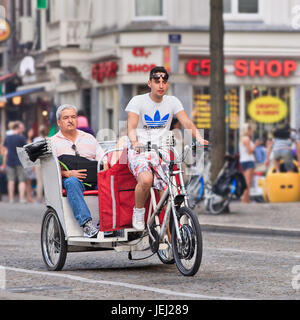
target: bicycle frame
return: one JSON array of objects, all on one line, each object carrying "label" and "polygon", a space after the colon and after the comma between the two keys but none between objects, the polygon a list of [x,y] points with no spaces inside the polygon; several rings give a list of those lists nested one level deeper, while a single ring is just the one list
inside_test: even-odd
[{"label": "bicycle frame", "polygon": [[[181,236],[177,219],[176,214],[176,210],[175,199],[177,195],[175,195],[175,191],[178,187],[175,182],[167,183],[167,187],[161,196],[160,200],[157,205],[153,187],[150,191],[151,198],[151,202],[148,215],[147,228],[150,236],[153,241],[155,241],[155,239],[151,232],[151,227],[155,222],[157,227],[159,226],[159,240],[163,241],[166,231],[167,225],[170,219],[170,211],[172,211],[173,216],[173,220],[178,240],[182,242]],[[184,197],[182,202],[184,201],[186,206],[188,206],[187,196],[184,183],[181,167],[181,163],[180,162],[178,170],[174,171],[174,164],[171,159],[169,167],[169,172],[165,172],[169,181],[177,175],[179,176],[181,195]],[[165,213],[163,221],[161,227],[159,225],[158,218],[163,208],[165,206]],[[178,158],[178,155],[175,149],[171,146],[171,150]],[[169,200],[166,207],[165,203],[169,198]],[[153,206],[153,211],[151,215],[151,213]]]},{"label": "bicycle frame", "polygon": [[[167,225],[170,219],[170,212],[172,209],[173,219],[175,224],[175,228],[179,242],[183,241],[182,240],[180,235],[178,222],[176,218],[175,191],[175,184],[177,183],[167,183],[168,186],[161,196],[159,201],[160,202],[156,203],[156,199],[153,187],[150,191],[151,200],[148,215],[147,226],[147,230],[151,239],[155,242],[155,239],[150,229],[154,224],[159,227],[159,241],[162,242],[166,234]],[[169,167],[169,172],[165,172],[166,175],[169,181],[177,175],[179,176],[180,185],[176,187],[177,188],[179,187],[182,193],[181,194],[184,198],[182,202],[184,201],[186,206],[188,206],[187,196],[182,173],[181,163],[175,163],[179,168],[174,172],[174,164],[171,159]],[[98,163],[98,172],[100,169],[100,165],[104,163],[104,159],[109,153],[116,152],[124,151],[125,148],[115,148],[107,151],[103,154],[102,158]],[[169,199],[167,206],[165,209],[165,213],[163,221],[161,227],[159,224],[158,218],[165,205],[165,202]],[[175,157],[178,158],[178,154],[175,148],[169,146]],[[155,149],[150,149],[155,151]]]}]

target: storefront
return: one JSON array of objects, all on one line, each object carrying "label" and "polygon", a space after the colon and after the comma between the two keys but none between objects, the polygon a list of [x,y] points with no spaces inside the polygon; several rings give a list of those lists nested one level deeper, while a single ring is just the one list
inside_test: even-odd
[{"label": "storefront", "polygon": [[[280,122],[287,122],[293,127],[296,120],[296,111],[295,98],[299,90],[300,72],[298,66],[299,62],[295,59],[274,58],[270,59],[266,58],[254,57],[256,58],[247,58],[225,59],[225,110],[226,132],[227,150],[237,152],[238,148],[239,126],[245,122],[250,122],[254,124],[255,128],[255,137],[259,137],[265,141],[269,133],[276,124]],[[210,129],[211,125],[211,113],[209,89],[210,60],[206,57],[193,57],[188,59],[184,58],[180,62],[181,69],[192,84],[193,88],[193,119],[198,128]],[[265,96],[267,99],[260,99]]]},{"label": "storefront", "polygon": [[[133,45],[138,42],[134,37],[122,35],[120,39],[121,45],[114,49],[111,54],[92,61],[91,65],[92,91],[92,120],[97,130],[111,130],[115,133],[106,135],[115,138],[126,125],[127,114],[124,110],[130,99],[135,95],[148,92],[147,84],[149,72],[155,65],[164,65],[171,73],[170,83],[168,94],[177,96],[182,102],[188,115],[192,117],[197,127],[208,132],[211,126],[211,114],[209,85],[210,65],[209,54],[207,46],[207,33],[194,44],[190,41],[196,36],[182,34],[181,40],[184,44],[179,43],[174,45],[166,42],[166,35],[160,35],[162,40],[160,44],[149,34],[145,34],[144,41],[150,45],[142,47]],[[225,114],[227,150],[233,152],[238,152],[239,129],[242,124],[249,121],[256,125],[255,136],[265,139],[276,123],[281,122],[289,122],[292,128],[295,124],[297,113],[295,101],[300,94],[300,60],[297,55],[277,55],[273,52],[282,50],[278,47],[270,54],[260,54],[254,46],[247,54],[236,52],[232,54],[225,54]],[[266,96],[278,98],[278,106],[268,106],[269,102],[265,102],[265,108],[273,108],[273,110],[265,110],[263,116],[255,117],[248,110],[250,104],[257,98]],[[281,114],[277,117],[272,117],[272,112]],[[287,110],[282,113],[282,108]],[[240,44],[241,48],[245,41]]]}]

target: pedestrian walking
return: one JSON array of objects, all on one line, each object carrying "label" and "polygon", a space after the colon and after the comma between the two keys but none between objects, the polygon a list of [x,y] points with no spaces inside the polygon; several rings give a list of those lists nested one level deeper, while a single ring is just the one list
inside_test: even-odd
[{"label": "pedestrian walking", "polygon": [[241,129],[239,145],[240,155],[240,163],[242,171],[246,181],[247,186],[240,200],[244,203],[250,203],[250,189],[254,173],[255,163],[255,156],[254,154],[256,147],[262,143],[258,138],[255,142],[255,144],[252,140],[253,133],[254,131],[252,127],[249,123],[245,123]]},{"label": "pedestrian walking", "polygon": [[2,139],[0,136],[0,202],[2,199],[2,186],[3,176],[5,179],[5,172],[3,168],[2,168],[4,153],[4,148],[2,144]]},{"label": "pedestrian walking", "polygon": [[25,170],[22,166],[17,154],[16,147],[23,147],[27,143],[26,139],[22,133],[24,132],[24,124],[20,121],[16,121],[14,124],[12,129],[13,131],[11,135],[6,136],[4,143],[4,154],[3,159],[2,170],[6,169],[7,174],[9,202],[12,203],[14,202],[15,185],[15,181],[18,180],[18,187],[19,199],[20,203],[26,203],[26,184],[27,176]]}]

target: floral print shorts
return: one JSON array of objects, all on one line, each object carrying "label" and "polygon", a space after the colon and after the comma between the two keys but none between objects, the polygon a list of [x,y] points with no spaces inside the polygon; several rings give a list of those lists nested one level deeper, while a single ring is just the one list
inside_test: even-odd
[{"label": "floral print shorts", "polygon": [[167,164],[161,160],[157,153],[153,151],[138,153],[134,150],[130,148],[128,151],[128,164],[129,168],[132,173],[136,178],[143,172],[152,172],[154,177],[153,188],[163,191],[167,188],[168,179],[164,172],[169,169],[168,168]]}]

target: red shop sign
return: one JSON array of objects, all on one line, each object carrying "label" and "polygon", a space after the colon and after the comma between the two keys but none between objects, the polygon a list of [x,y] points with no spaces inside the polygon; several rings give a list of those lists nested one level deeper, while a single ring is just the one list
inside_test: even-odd
[{"label": "red shop sign", "polygon": [[97,63],[92,65],[92,79],[98,80],[96,81],[100,83],[102,82],[104,78],[115,78],[118,67],[117,63],[113,61],[109,61],[107,62]]},{"label": "red shop sign", "polygon": [[156,64],[129,64],[128,63],[127,68],[128,73],[141,72],[147,73],[151,71],[150,70],[156,66]]},{"label": "red shop sign", "polygon": [[263,77],[267,75],[271,77],[277,77],[281,76],[288,77],[290,76],[291,72],[295,71],[297,67],[297,63],[292,60],[286,60],[282,61],[276,60],[270,60],[267,62],[263,60],[257,60],[259,61],[251,60],[247,61],[247,60],[240,59],[235,61],[235,75],[239,77],[243,77],[247,76],[254,77],[254,76]]},{"label": "red shop sign", "polygon": [[[248,76],[252,77],[256,76],[261,77],[267,76],[274,77],[281,77],[279,76],[290,77],[291,73],[295,71],[297,67],[297,63],[293,60],[286,60],[282,61],[276,60],[271,60],[267,61],[263,60],[251,60],[239,59],[235,61],[234,66],[235,67],[234,74],[238,77],[243,77]],[[186,71],[189,75],[194,76],[209,76],[210,72],[210,59],[192,59],[187,62],[186,67]]]}]

